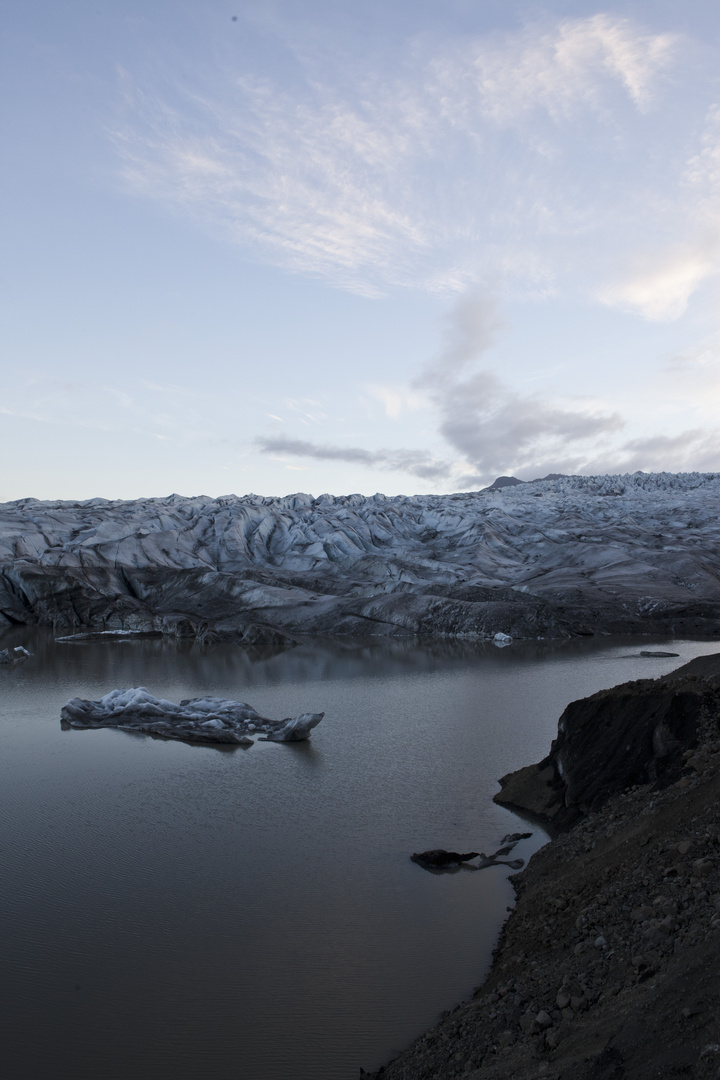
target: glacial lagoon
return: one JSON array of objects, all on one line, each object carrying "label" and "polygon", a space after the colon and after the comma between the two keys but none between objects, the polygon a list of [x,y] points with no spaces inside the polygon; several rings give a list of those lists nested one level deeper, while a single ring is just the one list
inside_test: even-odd
[{"label": "glacial lagoon", "polygon": [[[315,641],[266,660],[250,660],[237,645],[208,648],[161,639],[58,643],[46,632],[18,628],[0,639],[0,648],[24,644],[33,654],[29,660],[0,668],[0,803],[3,867],[0,883],[3,1055],[8,1074],[28,1080],[123,1080],[136,1074],[146,1080],[349,1080],[389,1058],[481,981],[513,892],[504,866],[435,875],[409,861],[411,852],[436,847],[494,852],[505,834],[527,826],[491,801],[499,776],[545,755],[567,701],[628,679],[661,675],[699,654],[716,652],[718,643],[644,638],[525,643],[504,648],[447,640],[435,643]],[[111,730],[61,730],[59,709],[71,697],[98,698],[114,688],[140,686],[173,701],[207,694],[246,701],[270,718],[324,710],[326,717],[308,742],[231,748],[191,745]],[[527,859],[546,838],[535,828],[513,853]],[[652,648],[678,652],[678,658],[640,657]]]}]

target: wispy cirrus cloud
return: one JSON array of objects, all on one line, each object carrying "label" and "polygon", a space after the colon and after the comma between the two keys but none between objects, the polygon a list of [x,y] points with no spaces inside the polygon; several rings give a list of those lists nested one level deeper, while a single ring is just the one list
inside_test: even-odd
[{"label": "wispy cirrus cloud", "polygon": [[[372,296],[396,285],[460,292],[489,273],[537,293],[547,291],[564,271],[552,243],[563,237],[563,266],[574,260],[567,242],[601,228],[620,227],[641,201],[617,170],[640,166],[659,131],[647,118],[681,47],[675,36],[648,32],[631,20],[603,13],[498,36],[411,42],[392,72],[371,69],[355,76],[327,77],[328,55],[321,64],[298,54],[301,79],[292,89],[260,72],[223,72],[196,78],[188,87],[141,84],[127,76],[124,119],[113,132],[126,184],[135,192],[157,200],[228,241],[238,243],[295,272],[318,275],[339,286]],[[638,146],[616,136],[629,123]],[[582,266],[589,262],[585,241]]]},{"label": "wispy cirrus cloud", "polygon": [[533,113],[546,112],[556,123],[589,110],[604,112],[610,110],[613,92],[620,88],[640,111],[649,107],[659,77],[672,62],[678,43],[676,35],[646,33],[630,20],[605,13],[599,13],[587,18],[561,20],[551,31],[539,32],[535,26],[493,42],[477,41],[469,43],[464,50],[463,63],[457,64],[457,55],[441,56],[431,64],[439,84],[446,92],[445,115],[467,121],[477,112],[499,125],[514,125]]},{"label": "wispy cirrus cloud", "polygon": [[629,266],[616,281],[607,283],[599,292],[599,299],[610,306],[637,313],[651,321],[669,321],[680,317],[685,311],[692,295],[704,281],[720,273],[720,106],[712,105],[705,119],[698,152],[690,157],[679,178],[677,201],[675,205],[676,227],[682,238],[661,247],[656,243],[632,255]]}]

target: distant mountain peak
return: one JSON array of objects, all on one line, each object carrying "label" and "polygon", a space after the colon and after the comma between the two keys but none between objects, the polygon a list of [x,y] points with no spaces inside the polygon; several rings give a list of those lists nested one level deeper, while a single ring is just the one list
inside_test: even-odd
[{"label": "distant mountain peak", "polygon": [[525,482],[513,476],[498,476],[493,483],[483,490],[497,490],[508,487],[519,485]]}]

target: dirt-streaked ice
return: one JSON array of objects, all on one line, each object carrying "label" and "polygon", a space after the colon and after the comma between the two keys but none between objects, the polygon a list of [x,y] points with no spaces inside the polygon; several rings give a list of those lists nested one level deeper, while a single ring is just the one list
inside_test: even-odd
[{"label": "dirt-streaked ice", "polygon": [[182,741],[250,745],[253,741],[251,735],[263,737],[268,741],[285,742],[303,741],[310,737],[310,732],[322,719],[325,713],[308,713],[276,722],[261,716],[250,706],[242,702],[208,697],[184,700],[178,704],[152,696],[145,687],[113,690],[97,701],[73,698],[61,709],[61,721],[73,728],[92,728],[111,727],[139,733],[148,733]]},{"label": "dirt-streaked ice", "polygon": [[299,634],[471,635],[489,639],[563,636],[576,633],[657,631],[710,634],[720,630],[720,478],[719,474],[635,474],[626,476],[564,477],[483,492],[389,498],[382,495],[192,498],[178,496],[130,501],[42,502],[30,499],[0,505],[0,614],[9,623],[50,623],[60,635],[81,631],[152,630],[208,640],[222,637],[278,647]]}]

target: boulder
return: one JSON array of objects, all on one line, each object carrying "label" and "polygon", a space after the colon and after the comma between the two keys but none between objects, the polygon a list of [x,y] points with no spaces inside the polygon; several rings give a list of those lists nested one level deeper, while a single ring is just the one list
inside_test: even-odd
[{"label": "boulder", "polygon": [[634,785],[652,783],[660,789],[679,779],[685,761],[684,752],[696,745],[699,720],[707,713],[720,716],[720,653],[694,660],[667,676],[625,683],[569,704],[559,720],[558,734],[545,760],[508,774],[500,780],[502,788],[494,801],[540,820],[553,830],[566,829],[585,813],[600,808],[611,796]]}]

